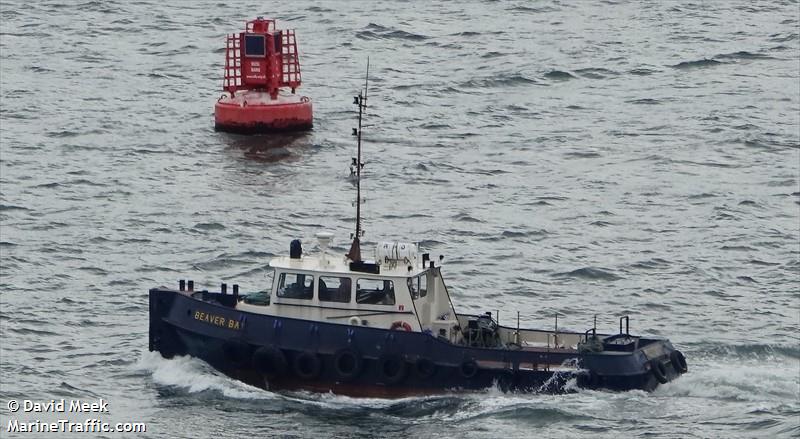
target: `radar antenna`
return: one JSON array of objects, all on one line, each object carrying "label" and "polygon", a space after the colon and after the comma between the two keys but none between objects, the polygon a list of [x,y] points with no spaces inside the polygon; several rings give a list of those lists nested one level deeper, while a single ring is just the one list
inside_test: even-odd
[{"label": "radar antenna", "polygon": [[355,167],[355,173],[357,193],[356,200],[356,221],[355,232],[352,236],[352,241],[350,249],[347,256],[352,262],[361,262],[360,241],[360,237],[364,235],[361,227],[360,206],[361,202],[360,183],[361,170],[364,165],[361,160],[362,118],[367,106],[368,83],[369,67],[369,58],[367,58],[365,85],[363,90],[359,92],[359,95],[354,97],[354,104],[358,105],[358,128],[353,128],[353,135],[357,136],[357,157],[352,160]]}]

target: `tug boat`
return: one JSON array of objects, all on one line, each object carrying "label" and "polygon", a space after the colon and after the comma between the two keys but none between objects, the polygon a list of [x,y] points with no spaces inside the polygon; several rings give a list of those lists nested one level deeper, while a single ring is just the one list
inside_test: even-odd
[{"label": "tug boat", "polygon": [[277,30],[275,20],[260,18],[246,22],[245,32],[227,35],[223,87],[224,93],[215,104],[215,130],[247,134],[308,130],[313,126],[312,104],[308,97],[297,95],[296,90],[301,84],[301,75],[295,34],[294,30]]},{"label": "tug boat", "polygon": [[599,334],[594,327],[582,333],[554,330],[519,328],[519,314],[516,326],[502,326],[491,312],[480,315],[458,314],[444,281],[440,255],[438,263],[412,243],[383,242],[376,245],[372,261],[362,259],[360,210],[361,154],[361,122],[367,99],[367,87],[354,98],[358,108],[358,156],[352,160],[357,191],[355,230],[348,255],[330,255],[328,250],[334,234],[322,232],[316,234],[320,253],[306,256],[299,240],[290,242],[289,255],[272,259],[269,264],[273,271],[272,284],[262,291],[243,294],[237,285],[222,284],[219,291],[196,290],[193,281],[179,280],[177,288],[162,287],[149,290],[149,348],[167,358],[187,355],[200,358],[224,374],[254,386],[271,390],[307,390],[355,396],[392,397],[483,389],[495,386],[504,391],[560,393],[582,388],[621,391],[636,389],[652,390],[688,371],[685,356],[666,339],[629,334],[629,317],[620,317],[618,334]]}]

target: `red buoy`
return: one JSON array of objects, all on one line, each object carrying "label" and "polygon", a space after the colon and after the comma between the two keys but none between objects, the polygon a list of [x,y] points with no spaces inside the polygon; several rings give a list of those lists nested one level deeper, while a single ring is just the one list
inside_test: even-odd
[{"label": "red buoy", "polygon": [[259,17],[255,20],[247,21],[245,32],[227,35],[225,69],[223,88],[226,93],[215,104],[215,129],[228,132],[247,133],[261,133],[310,129],[313,125],[312,104],[308,97],[294,94],[301,83],[301,76],[294,30],[276,30],[275,20]]}]

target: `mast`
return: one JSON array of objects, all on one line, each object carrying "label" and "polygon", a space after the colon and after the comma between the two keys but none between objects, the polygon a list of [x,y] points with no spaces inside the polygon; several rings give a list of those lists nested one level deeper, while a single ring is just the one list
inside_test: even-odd
[{"label": "mast", "polygon": [[355,232],[352,236],[351,248],[346,256],[353,262],[361,262],[360,239],[363,233],[361,229],[360,206],[361,201],[360,184],[360,176],[363,165],[361,158],[362,120],[363,113],[367,106],[368,83],[369,65],[369,59],[368,57],[366,72],[364,91],[360,91],[358,96],[354,97],[354,104],[358,105],[358,128],[353,128],[353,134],[357,136],[357,157],[353,158],[353,163],[355,167],[356,185],[357,190],[356,203],[356,221]]}]

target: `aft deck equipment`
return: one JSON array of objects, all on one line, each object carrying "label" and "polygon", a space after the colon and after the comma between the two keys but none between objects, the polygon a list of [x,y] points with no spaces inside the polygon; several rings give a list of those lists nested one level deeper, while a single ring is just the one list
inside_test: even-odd
[{"label": "aft deck equipment", "polygon": [[215,129],[223,131],[249,134],[254,133],[307,130],[313,126],[312,105],[308,97],[296,94],[296,90],[301,84],[301,74],[296,39],[294,30],[276,28],[275,20],[260,17],[246,23],[245,32],[227,35],[223,87],[225,94],[220,97],[215,106]]},{"label": "aft deck equipment", "polygon": [[236,284],[230,294],[225,283],[219,291],[195,290],[193,281],[180,280],[177,288],[162,287],[150,289],[150,350],[160,352],[165,358],[188,355],[200,358],[229,376],[265,389],[301,389],[358,396],[395,397],[497,387],[504,391],[561,392],[584,388],[622,391],[636,389],[651,390],[687,372],[686,358],[664,338],[631,335],[629,317],[619,318],[619,334],[598,334],[596,318],[592,328],[582,333],[560,330],[556,321],[553,330],[519,328],[519,313],[516,327],[499,325],[497,313],[474,315],[457,312],[443,279],[442,266],[411,242],[378,242],[371,260],[363,259],[360,198],[361,158],[361,120],[367,107],[367,86],[354,100],[359,109],[358,154],[354,160],[357,194],[355,228],[347,256],[329,251],[334,235],[326,232],[317,233],[319,255],[306,255],[299,239],[291,242],[288,255],[271,259],[272,281],[263,291],[241,294]]}]

